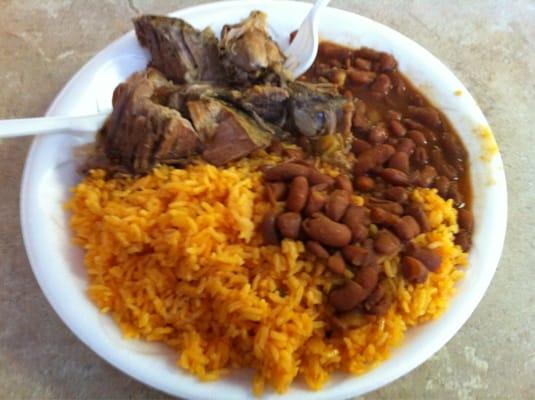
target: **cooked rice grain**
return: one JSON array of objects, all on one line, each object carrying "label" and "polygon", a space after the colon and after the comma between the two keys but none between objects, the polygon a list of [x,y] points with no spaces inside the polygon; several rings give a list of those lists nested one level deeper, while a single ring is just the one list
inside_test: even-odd
[{"label": "cooked rice grain", "polygon": [[445,201],[437,195],[435,190],[419,189],[412,193],[413,198],[422,203],[434,230],[415,238],[418,245],[432,247],[442,255],[443,265],[423,284],[414,286],[404,281],[398,274],[399,257],[384,261],[395,303],[384,317],[367,317],[370,323],[341,335],[324,336],[331,312],[325,300],[333,279],[323,266],[304,253],[302,242],[284,240],[280,246],[261,246],[261,238],[255,228],[270,205],[264,200],[264,188],[256,160],[244,160],[231,167],[219,168],[198,162],[180,170],[161,165],[146,177],[106,179],[103,171],[94,170],[75,189],[68,205],[75,242],[85,249],[84,261],[89,278],[88,294],[100,310],[111,314],[127,338],[164,342],[177,351],[179,366],[205,380],[217,379],[221,374],[238,367],[253,367],[256,371],[253,386],[254,393],[261,393],[267,384],[283,393],[299,373],[312,389],[320,389],[334,369],[361,374],[388,357],[389,350],[401,342],[407,328],[439,316],[445,309],[456,282],[463,275],[456,267],[466,264],[466,255],[453,243],[453,235],[457,231],[456,216],[451,200]]}]

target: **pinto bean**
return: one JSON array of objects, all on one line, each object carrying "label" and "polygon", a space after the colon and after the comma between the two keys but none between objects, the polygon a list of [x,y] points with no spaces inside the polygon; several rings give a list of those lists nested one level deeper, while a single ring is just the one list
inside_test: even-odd
[{"label": "pinto bean", "polygon": [[380,253],[388,255],[392,255],[398,252],[401,248],[401,244],[398,238],[393,234],[389,230],[383,229],[378,232],[375,238],[374,245],[374,249]]},{"label": "pinto bean", "polygon": [[[352,120],[354,110],[353,106],[351,102],[347,102],[342,108],[342,114],[341,119],[337,122],[340,127],[339,132],[341,132],[344,138],[351,134]],[[345,92],[351,94],[350,90]]]},{"label": "pinto bean", "polygon": [[338,189],[346,191],[350,193],[353,193],[353,186],[350,178],[346,175],[338,175],[335,179],[335,187]]},{"label": "pinto bean", "polygon": [[305,232],[309,237],[309,238],[318,242],[323,245],[333,247],[342,247],[350,243],[352,234],[350,230],[346,225],[338,223],[320,213],[314,214],[303,222],[303,228]]},{"label": "pinto bean", "polygon": [[[320,55],[325,59],[345,59],[351,55],[351,50],[346,48],[342,48],[334,43],[327,42],[322,44],[318,50]],[[318,67],[324,64],[320,64],[315,66]]]},{"label": "pinto bean", "polygon": [[373,223],[377,224],[394,225],[398,223],[401,218],[395,214],[389,212],[382,208],[375,207],[371,209],[370,216]]},{"label": "pinto bean", "polygon": [[376,266],[378,263],[380,257],[376,252],[374,248],[374,240],[370,238],[369,238],[364,241],[362,246],[367,250],[368,250],[368,254],[366,259],[364,263],[364,265],[372,265]]},{"label": "pinto bean", "polygon": [[455,181],[450,183],[450,186],[448,192],[448,198],[451,198],[456,206],[460,206],[462,204],[463,200],[462,194],[461,194],[458,186],[458,182]]},{"label": "pinto bean", "polygon": [[410,138],[415,144],[419,146],[423,146],[427,145],[427,140],[425,136],[421,131],[417,130],[410,130],[407,134],[408,138]]},{"label": "pinto bean", "polygon": [[396,147],[396,151],[400,152],[404,152],[410,156],[413,154],[415,146],[414,142],[411,139],[407,138],[401,138],[398,142]]},{"label": "pinto bean", "polygon": [[279,244],[279,238],[276,227],[276,215],[272,211],[268,211],[264,216],[260,228],[260,230],[264,239],[265,244],[270,245],[275,245]]},{"label": "pinto bean", "polygon": [[339,275],[343,275],[346,269],[346,265],[343,257],[342,256],[340,252],[337,252],[327,258],[327,267],[334,273]]},{"label": "pinto bean", "polygon": [[438,138],[437,134],[433,131],[429,129],[423,129],[422,131],[424,134],[428,143],[430,143],[434,144],[438,143]]},{"label": "pinto bean", "polygon": [[393,56],[387,53],[381,53],[379,60],[379,67],[382,72],[384,72],[391,71],[395,69],[397,65],[397,63]]},{"label": "pinto bean", "polygon": [[425,130],[426,128],[424,125],[418,122],[413,119],[409,118],[403,118],[403,122],[409,129],[414,130]]},{"label": "pinto bean", "polygon": [[368,84],[372,82],[373,82],[376,77],[376,73],[375,72],[359,70],[350,68],[347,72],[347,75],[349,79],[353,82],[357,84]]},{"label": "pinto bean", "polygon": [[446,198],[448,193],[450,182],[450,181],[447,177],[443,176],[439,176],[433,181],[433,186],[437,189],[438,193],[441,197]]},{"label": "pinto bean", "polygon": [[425,166],[424,166],[420,172],[419,182],[421,187],[430,187],[432,184],[437,175],[437,171],[436,170],[433,166],[427,165]]},{"label": "pinto bean", "polygon": [[352,143],[352,152],[357,156],[366,150],[370,149],[372,146],[368,142],[361,139],[355,138]]},{"label": "pinto bean", "polygon": [[289,189],[288,195],[286,201],[286,210],[294,212],[300,212],[305,207],[308,197],[309,187],[308,182],[306,178],[302,176],[298,176],[293,179]]},{"label": "pinto bean", "polygon": [[385,74],[382,74],[378,75],[374,82],[371,86],[371,90],[374,92],[381,93],[379,94],[386,95],[392,88],[392,84],[391,80],[389,76]]},{"label": "pinto bean", "polygon": [[466,152],[462,144],[458,138],[450,133],[444,132],[441,138],[441,144],[448,157],[452,159],[462,159],[466,157]]},{"label": "pinto bean", "polygon": [[441,126],[441,122],[440,117],[438,111],[433,108],[429,107],[425,107],[409,106],[407,111],[409,116],[417,121],[422,123],[427,126],[433,129],[439,128]]},{"label": "pinto bean", "polygon": [[[353,205],[350,205],[344,217],[342,222],[349,228],[352,234],[352,240],[356,242],[362,241],[368,237],[369,231],[367,225],[369,225],[369,218],[367,214],[360,215],[360,211],[357,210],[365,208]],[[348,210],[353,207],[355,208],[351,211]]]},{"label": "pinto bean", "polygon": [[411,170],[408,175],[409,177],[409,179],[410,185],[417,186],[421,185],[420,184],[420,171],[418,170]]},{"label": "pinto bean", "polygon": [[306,216],[310,216],[315,213],[321,211],[321,210],[325,204],[327,199],[327,195],[319,191],[315,190],[310,190],[306,206],[305,205],[304,213]]},{"label": "pinto bean", "polygon": [[398,237],[404,240],[410,240],[420,234],[420,227],[416,219],[409,215],[403,217],[394,225],[394,229]]},{"label": "pinto bean", "polygon": [[286,212],[279,215],[276,220],[276,224],[279,231],[283,237],[293,239],[298,239],[300,231],[301,223],[301,214],[294,212]]},{"label": "pinto bean", "polygon": [[407,254],[421,262],[422,262],[429,271],[434,272],[440,267],[441,263],[441,257],[435,251],[425,248],[421,248],[415,247]]},{"label": "pinto bean", "polygon": [[373,190],[375,186],[375,182],[371,177],[363,175],[355,177],[355,185],[357,189],[363,192],[368,192]]},{"label": "pinto bean", "polygon": [[386,313],[390,307],[391,303],[387,295],[383,285],[377,285],[370,295],[366,299],[363,304],[363,307],[366,312],[373,315],[380,316],[386,314]]},{"label": "pinto bean", "polygon": [[380,58],[381,53],[373,49],[367,47],[363,47],[356,50],[356,54],[357,54],[361,57],[374,61],[378,61]]},{"label": "pinto bean", "polygon": [[343,223],[348,225],[351,223],[358,223],[366,226],[370,224],[370,219],[367,208],[362,206],[358,206],[352,203],[347,209],[342,221]]},{"label": "pinto bean", "polygon": [[365,115],[356,113],[353,115],[352,122],[352,128],[353,128],[358,132],[362,132],[368,130],[370,127],[371,123]]},{"label": "pinto bean", "polygon": [[358,69],[366,71],[370,71],[372,66],[372,65],[371,61],[368,60],[360,57],[356,57],[354,61],[354,66]]},{"label": "pinto bean", "polygon": [[462,208],[458,210],[458,223],[460,228],[465,230],[470,233],[472,233],[474,224],[473,218],[473,214],[469,210]]},{"label": "pinto bean", "polygon": [[414,163],[417,167],[422,167],[428,164],[429,160],[429,156],[426,148],[422,146],[417,146],[415,149],[413,156],[412,154],[412,159]]},{"label": "pinto bean", "polygon": [[472,243],[471,234],[465,230],[461,230],[456,234],[455,239],[455,243],[460,246],[462,250],[466,252],[470,250]]},{"label": "pinto bean", "polygon": [[386,144],[381,144],[374,147],[368,151],[371,156],[375,161],[375,165],[380,165],[384,163],[395,153],[395,149],[393,146]]},{"label": "pinto bean", "polygon": [[376,302],[368,304],[368,302],[365,303],[364,308],[367,313],[373,315],[377,316],[381,316],[386,315],[391,306],[391,300],[386,296]]},{"label": "pinto bean", "polygon": [[408,256],[403,256],[401,263],[401,271],[403,276],[408,282],[416,284],[417,283],[422,283],[426,280],[428,275],[428,271],[424,264],[416,258]]},{"label": "pinto bean", "polygon": [[286,195],[287,191],[287,187],[285,183],[283,182],[268,182],[266,185],[266,192],[267,196],[271,203],[274,203],[278,201],[283,200]]},{"label": "pinto bean", "polygon": [[329,294],[329,303],[334,307],[336,311],[348,311],[353,309],[356,307],[366,298],[367,294],[365,290],[357,283],[351,280],[347,280],[344,285],[338,288],[332,290]]},{"label": "pinto bean", "polygon": [[408,193],[406,189],[402,187],[398,186],[393,186],[395,187],[390,187],[385,190],[384,192],[384,196],[386,199],[394,201],[398,203],[403,203],[407,201],[408,199]]},{"label": "pinto bean", "polygon": [[327,250],[319,243],[315,241],[310,241],[309,239],[306,244],[306,249],[312,254],[321,259],[325,259],[329,257],[329,254]]},{"label": "pinto bean", "polygon": [[367,238],[369,233],[369,230],[365,225],[357,223],[348,223],[350,224],[346,224],[351,231],[352,235],[352,241],[358,242],[363,240]]},{"label": "pinto bean", "polygon": [[354,175],[356,176],[361,175],[369,171],[375,167],[381,165],[385,162],[395,153],[395,149],[393,146],[386,144],[379,144],[361,153],[354,165]]},{"label": "pinto bean", "polygon": [[426,232],[431,229],[429,221],[425,212],[421,204],[417,203],[411,203],[407,208],[407,213],[413,217],[418,223],[422,232]]},{"label": "pinto bean", "polygon": [[391,184],[396,185],[404,186],[409,184],[409,179],[407,174],[397,169],[391,168],[385,168],[380,175],[382,179]]},{"label": "pinto bean", "polygon": [[429,143],[433,144],[437,143],[438,139],[436,133],[431,130],[424,127],[424,128],[421,129],[421,132],[424,134],[426,142]]},{"label": "pinto bean", "polygon": [[393,85],[395,89],[395,93],[399,96],[405,96],[406,89],[406,85],[402,78],[398,76],[395,75],[391,77]]},{"label": "pinto bean", "polygon": [[366,261],[369,253],[368,249],[355,245],[349,245],[342,248],[342,253],[346,261],[355,267],[363,265]]},{"label": "pinto bean", "polygon": [[289,162],[277,165],[268,169],[264,173],[264,178],[268,181],[278,181],[291,180],[298,176],[307,176],[309,173],[310,167],[296,163]]},{"label": "pinto bean", "polygon": [[368,135],[368,141],[375,144],[383,143],[388,139],[388,135],[387,131],[384,126],[380,125],[373,127],[370,131]]},{"label": "pinto bean", "polygon": [[354,176],[358,176],[362,175],[366,173],[375,167],[376,164],[374,159],[371,157],[366,157],[360,156],[354,164],[353,170]]},{"label": "pinto bean", "polygon": [[392,168],[406,173],[409,171],[410,162],[409,164],[409,156],[407,153],[398,151],[392,156],[388,162],[388,168]]},{"label": "pinto bean", "polygon": [[344,215],[350,202],[349,193],[344,190],[337,189],[332,192],[326,202],[325,207],[326,216],[335,221],[339,221]]},{"label": "pinto bean", "polygon": [[325,184],[331,187],[334,183],[334,178],[322,173],[314,168],[310,168],[308,174],[306,175],[311,186],[312,185]]},{"label": "pinto bean", "polygon": [[367,206],[371,208],[376,207],[382,208],[389,212],[397,215],[401,215],[403,212],[403,207],[402,205],[397,203],[397,202],[386,200],[375,198],[368,198],[367,201]]},{"label": "pinto bean", "polygon": [[450,159],[450,160],[452,167],[456,169],[460,174],[461,175],[463,174],[465,170],[465,166],[464,159]]},{"label": "pinto bean", "polygon": [[379,275],[377,269],[371,266],[363,266],[355,273],[354,280],[361,285],[361,286],[368,294],[371,293],[376,286],[378,281],[378,277]]},{"label": "pinto bean", "polygon": [[391,120],[390,123],[390,130],[394,136],[399,137],[403,137],[407,133],[407,129],[406,128],[400,121],[396,120]]},{"label": "pinto bean", "polygon": [[415,93],[410,95],[410,100],[411,104],[416,106],[421,107],[425,106],[425,100],[423,96],[417,93]]},{"label": "pinto bean", "polygon": [[430,154],[430,158],[433,165],[436,169],[440,175],[444,175],[451,180],[456,180],[458,177],[458,171],[450,164],[448,162],[444,157],[442,151],[438,148],[434,148]]}]

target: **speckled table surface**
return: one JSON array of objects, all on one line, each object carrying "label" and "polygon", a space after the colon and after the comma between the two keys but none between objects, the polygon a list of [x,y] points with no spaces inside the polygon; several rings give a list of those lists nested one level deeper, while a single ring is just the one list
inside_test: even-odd
[{"label": "speckled table surface", "polygon": [[[487,1],[416,1],[332,0],[332,6],[353,11],[386,24],[422,44],[452,69],[474,95],[490,122],[504,158],[509,190],[509,222],[504,252],[496,275],[485,297],[471,318],[456,336],[435,356],[407,376],[365,397],[369,399],[414,399],[425,398],[448,399],[535,399],[535,293],[533,286],[535,271],[531,258],[535,251],[535,186],[533,179],[535,152],[532,136],[535,123],[535,2],[531,0]],[[131,379],[110,366],[77,340],[56,315],[43,296],[31,271],[23,246],[19,223],[19,187],[24,162],[31,138],[1,141],[0,149],[0,399],[94,398],[139,399],[168,397]],[[201,2],[192,0],[97,0],[0,0],[0,119],[42,115],[51,101],[74,72],[109,42],[131,29],[130,18],[139,12],[164,13]]]}]

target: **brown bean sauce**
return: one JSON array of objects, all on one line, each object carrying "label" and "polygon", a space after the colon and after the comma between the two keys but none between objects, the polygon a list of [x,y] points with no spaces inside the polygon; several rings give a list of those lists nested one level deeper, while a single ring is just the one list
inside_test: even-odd
[{"label": "brown bean sauce", "polygon": [[[365,106],[365,117],[370,122],[369,129],[359,129],[353,125],[352,131],[355,138],[369,141],[369,134],[376,135],[372,127],[383,126],[389,127],[390,137],[398,140],[403,137],[425,138],[425,144],[419,141],[416,148],[424,147],[429,165],[434,166],[440,176],[445,176],[452,183],[448,197],[453,198],[458,208],[470,208],[471,200],[471,187],[468,168],[468,155],[453,127],[444,114],[433,106],[429,100],[397,69],[397,64],[391,55],[366,48],[352,49],[329,42],[321,42],[315,63],[301,79],[312,82],[325,80],[325,71],[331,74],[338,69],[344,69],[348,75],[340,91],[347,94],[349,90],[354,98],[360,100]],[[356,71],[365,72],[370,79],[351,79],[350,73]],[[442,157],[433,157],[433,152],[438,150]],[[437,180],[443,186],[445,177]],[[420,157],[424,150],[418,151]]]},{"label": "brown bean sauce", "polygon": [[[465,251],[469,251],[474,223],[469,207],[471,198],[467,152],[445,115],[435,108],[397,69],[397,62],[391,55],[364,48],[354,50],[324,41],[320,46],[318,56],[312,67],[301,79],[311,82],[331,82],[350,102],[344,109],[343,120],[352,124],[340,134],[350,151],[338,155],[347,158],[340,166],[340,174],[335,179],[318,170],[311,158],[327,155],[312,146],[308,138],[298,137],[299,157],[289,153],[280,164],[264,169],[268,200],[282,203],[284,210],[280,215],[267,213],[261,226],[265,244],[275,244],[284,238],[305,241],[308,254],[317,258],[337,281],[328,294],[329,303],[336,313],[352,310],[375,315],[385,314],[392,302],[379,262],[386,257],[400,256],[401,275],[412,284],[421,284],[441,266],[441,256],[432,250],[415,246],[411,241],[421,233],[429,231],[430,225],[423,207],[409,197],[412,187],[435,188],[441,197],[453,200],[454,206],[459,209],[458,217],[459,229],[454,241]],[[364,204],[360,206],[350,203],[353,190],[364,197]]]}]

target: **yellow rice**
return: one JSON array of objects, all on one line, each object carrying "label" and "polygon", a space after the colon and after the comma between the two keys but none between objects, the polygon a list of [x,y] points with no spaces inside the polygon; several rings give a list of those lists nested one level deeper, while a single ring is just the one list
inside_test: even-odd
[{"label": "yellow rice", "polygon": [[412,193],[413,199],[422,203],[431,222],[432,230],[417,237],[414,242],[434,249],[442,255],[442,265],[424,284],[410,285],[398,275],[398,257],[385,261],[383,266],[396,301],[384,317],[369,317],[369,323],[340,335],[325,338],[325,329],[331,311],[324,299],[335,279],[323,265],[304,253],[304,245],[299,241],[284,240],[281,246],[264,246],[256,227],[270,204],[266,201],[257,160],[244,160],[228,168],[219,168],[199,162],[182,169],[160,166],[146,177],[106,179],[103,170],[94,170],[73,189],[73,196],[67,207],[72,212],[71,223],[76,242],[86,251],[84,260],[89,278],[88,294],[102,312],[109,313],[116,321],[127,338],[163,342],[176,350],[179,366],[203,380],[216,379],[234,368],[251,367],[256,371],[253,386],[254,393],[261,393],[266,384],[283,393],[299,374],[312,389],[319,389],[336,369],[359,375],[388,357],[390,349],[400,343],[409,327],[437,317],[445,310],[448,300],[454,292],[454,283],[463,276],[456,266],[466,265],[466,254],[452,242],[457,229],[456,212],[450,200],[445,201],[432,189],[417,189]]}]

